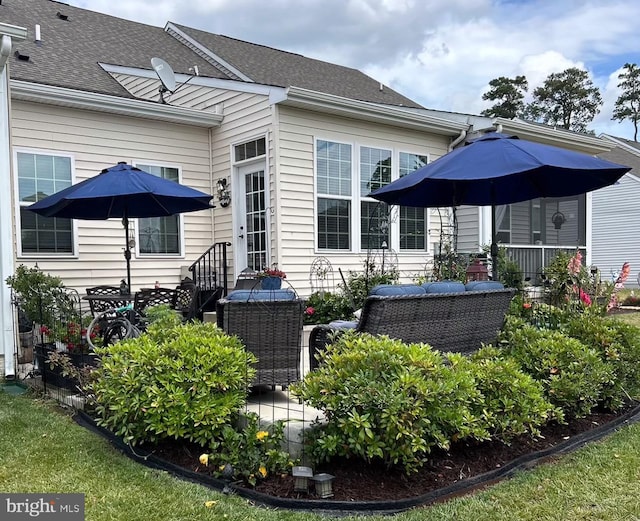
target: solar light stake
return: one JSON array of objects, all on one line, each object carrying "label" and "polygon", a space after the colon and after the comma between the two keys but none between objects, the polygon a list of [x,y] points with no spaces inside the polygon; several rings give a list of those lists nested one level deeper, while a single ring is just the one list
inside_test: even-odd
[{"label": "solar light stake", "polygon": [[313,477],[313,472],[310,467],[302,466],[294,466],[292,469],[292,474],[295,478],[294,487],[294,491],[299,492],[308,492],[308,480]]},{"label": "solar light stake", "polygon": [[328,498],[334,496],[332,489],[332,483],[334,476],[326,473],[322,473],[316,475],[312,478],[315,482],[316,495],[321,498]]}]

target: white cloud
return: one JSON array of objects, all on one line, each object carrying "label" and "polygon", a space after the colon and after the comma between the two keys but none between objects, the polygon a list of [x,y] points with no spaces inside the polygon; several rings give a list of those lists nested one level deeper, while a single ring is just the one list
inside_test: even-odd
[{"label": "white cloud", "polygon": [[533,91],[549,74],[575,66],[590,71],[606,102],[594,126],[625,137],[632,136],[627,126],[610,121],[612,107],[617,97],[617,70],[627,61],[636,62],[640,39],[637,22],[640,17],[640,2],[633,0],[614,0],[605,3],[592,0],[461,0],[283,0],[192,0],[188,2],[169,0],[69,0],[71,4],[158,26],[169,21],[357,68],[430,108],[476,113],[488,106],[480,99],[492,78],[525,74]]}]

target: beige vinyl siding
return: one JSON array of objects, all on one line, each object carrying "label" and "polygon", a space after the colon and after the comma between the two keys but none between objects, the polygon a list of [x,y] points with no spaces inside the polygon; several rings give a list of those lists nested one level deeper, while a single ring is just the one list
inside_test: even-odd
[{"label": "beige vinyl siding", "polygon": [[[180,167],[183,183],[210,194],[212,189],[209,173],[208,129],[88,111],[16,101],[12,105],[12,148],[69,154],[74,158],[75,182],[81,181],[118,162],[163,164]],[[54,275],[62,277],[66,285],[82,291],[89,286],[101,284],[116,284],[127,275],[124,254],[124,231],[120,220],[112,219],[108,221],[76,220],[78,258],[18,257],[16,262],[32,265],[36,262],[40,268]],[[191,263],[213,242],[211,211],[203,211],[183,215],[185,252],[183,257],[153,257],[137,258],[133,251],[131,265],[132,284],[134,289],[151,285],[157,280],[163,285],[174,286],[180,281],[180,267]]]},{"label": "beige vinyl siding", "polygon": [[[314,138],[332,140],[373,147],[390,148],[400,151],[428,154],[431,161],[446,153],[449,140],[447,137],[352,119],[321,114],[284,106],[279,108],[278,129],[278,144],[279,156],[278,167],[279,199],[277,203],[279,214],[279,266],[287,272],[288,279],[301,295],[310,294],[309,272],[311,264],[317,256],[326,257],[333,265],[336,283],[340,282],[338,267],[346,275],[349,270],[362,271],[367,252],[353,253],[315,252]],[[423,272],[426,262],[431,259],[431,251],[422,253],[397,252],[399,270],[404,281],[410,281],[415,274]],[[428,237],[429,249],[435,239]],[[353,238],[354,242],[359,243],[359,238]]]},{"label": "beige vinyl siding", "polygon": [[590,261],[600,269],[601,276],[605,280],[611,280],[613,276],[619,272],[624,262],[629,262],[631,266],[631,273],[626,286],[638,286],[637,280],[640,269],[640,229],[639,224],[640,179],[634,175],[626,174],[614,185],[592,192],[592,207],[591,256]]},{"label": "beige vinyl siding", "polygon": [[[222,124],[212,132],[212,165],[213,187],[218,179],[225,178],[231,183],[231,190],[232,200],[238,189],[234,184],[233,166],[232,162],[233,146],[248,141],[267,135],[267,163],[265,173],[269,180],[273,180],[273,145],[271,131],[273,119],[272,114],[272,109],[267,96],[261,95],[227,91],[226,97],[219,99],[224,106],[224,118]],[[234,240],[233,221],[234,202],[226,208],[222,208],[215,199],[216,207],[215,211],[214,232],[216,242],[226,241],[232,244],[228,249],[229,284],[232,288],[235,277],[233,270],[233,244]],[[273,244],[276,239],[275,229],[277,225],[272,215],[270,222],[270,237]],[[268,202],[269,208],[273,208],[274,203],[272,199]],[[270,186],[270,193],[272,198],[274,186]]]}]

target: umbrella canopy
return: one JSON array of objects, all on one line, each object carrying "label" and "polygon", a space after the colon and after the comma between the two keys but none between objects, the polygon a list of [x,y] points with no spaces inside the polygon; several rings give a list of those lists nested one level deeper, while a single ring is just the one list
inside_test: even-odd
[{"label": "umbrella canopy", "polygon": [[373,192],[369,196],[389,204],[416,207],[444,207],[464,205],[492,206],[492,243],[491,247],[493,275],[496,279],[497,253],[495,215],[495,206],[545,197],[565,197],[585,193],[613,184],[631,168],[592,156],[552,146],[535,143],[500,133],[488,133],[441,157],[429,164]]},{"label": "umbrella canopy", "polygon": [[213,208],[210,203],[212,196],[178,183],[155,176],[125,163],[119,163],[114,166],[103,170],[100,174],[51,195],[29,206],[28,209],[42,216],[94,220],[105,220],[109,218],[122,218],[126,234],[125,256],[127,263],[127,281],[130,289],[130,256],[128,229],[128,219],[166,216]]}]

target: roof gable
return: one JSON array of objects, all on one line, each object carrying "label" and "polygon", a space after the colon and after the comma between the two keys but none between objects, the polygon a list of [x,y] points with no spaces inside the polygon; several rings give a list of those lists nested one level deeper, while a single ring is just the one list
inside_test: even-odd
[{"label": "roof gable", "polygon": [[296,87],[356,100],[383,104],[421,108],[419,104],[385,86],[358,70],[310,58],[297,54],[220,35],[214,34],[173,23],[169,26],[180,31],[205,47],[215,56],[230,64],[247,77],[258,83],[283,87]]}]

